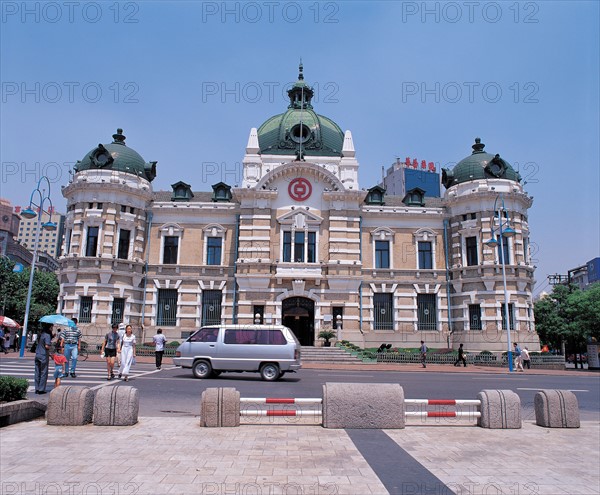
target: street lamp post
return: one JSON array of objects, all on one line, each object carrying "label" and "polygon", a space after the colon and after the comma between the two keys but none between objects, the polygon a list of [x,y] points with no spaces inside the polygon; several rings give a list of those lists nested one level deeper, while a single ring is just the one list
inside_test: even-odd
[{"label": "street lamp post", "polygon": [[[504,250],[504,242],[508,243],[508,238],[513,236],[516,232],[510,227],[508,213],[505,208],[503,196],[501,192],[496,198],[494,204],[494,216],[497,215],[498,223],[498,241],[494,235],[494,226],[492,220],[491,235],[491,239],[485,243],[492,247],[500,246],[500,253],[499,258],[502,265],[502,273],[504,296],[504,316],[507,332],[507,355],[509,372],[513,372],[512,350],[511,337],[511,323],[509,319],[509,298],[507,288],[505,265],[507,261]],[[498,199],[501,199],[501,207],[497,208]],[[504,221],[502,217],[502,213],[506,213]]]},{"label": "street lamp post", "polygon": [[[37,216],[36,229],[32,262],[30,269],[30,274],[23,327],[20,350],[20,359],[24,356],[27,339],[28,323],[31,300],[33,281],[41,227],[47,230],[56,230],[56,223],[52,222],[52,203],[50,197],[50,181],[46,176],[42,176],[39,180],[36,187],[30,197],[29,207],[22,211],[21,215],[27,219],[31,219]],[[42,216],[44,212],[44,205],[46,201],[50,204],[49,215],[49,221],[42,224]],[[46,182],[48,188],[47,195],[45,189],[40,189],[42,181]],[[33,202],[36,193],[39,199],[39,205]],[[32,207],[37,207],[37,212]]]}]

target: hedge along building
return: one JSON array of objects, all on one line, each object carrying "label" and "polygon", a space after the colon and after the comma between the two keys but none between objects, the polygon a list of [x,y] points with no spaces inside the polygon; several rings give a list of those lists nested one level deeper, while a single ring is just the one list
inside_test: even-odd
[{"label": "hedge along building", "polygon": [[506,332],[501,329],[503,293],[497,254],[484,243],[491,235],[496,195],[504,191],[506,207],[516,234],[510,241],[506,255],[513,340],[529,343],[530,349],[540,348],[533,326],[531,290],[534,272],[527,259],[527,212],[532,200],[523,190],[518,175],[507,162],[483,152],[483,145],[478,144],[475,153],[444,174],[445,198],[429,198],[417,187],[402,197],[388,196],[380,185],[366,190],[359,188],[357,162],[351,131],[343,132],[335,122],[315,112],[312,105],[313,90],[305,84],[301,67],[297,83],[287,92],[291,101],[286,111],[251,129],[243,162],[241,187],[217,183],[211,192],[195,192],[186,182],[174,182],[172,192],[151,190],[157,167],[126,146],[120,129],[111,144],[99,145],[78,162],[71,182],[62,191],[67,200],[66,240],[61,260],[59,310],[78,319],[85,334],[102,334],[112,322],[127,321],[144,328],[149,336],[160,326],[169,339],[181,339],[203,324],[257,322],[289,325],[304,346],[318,344],[318,331],[332,329],[339,337],[369,348],[386,342],[397,346],[416,346],[422,340],[435,347],[468,342],[468,349],[506,350]]}]

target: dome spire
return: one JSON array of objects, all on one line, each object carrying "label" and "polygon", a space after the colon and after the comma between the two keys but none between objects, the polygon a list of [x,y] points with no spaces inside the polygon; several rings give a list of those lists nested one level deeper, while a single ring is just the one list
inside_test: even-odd
[{"label": "dome spire", "polygon": [[126,146],[125,141],[126,137],[123,133],[123,129],[119,128],[118,128],[116,134],[113,134],[113,144],[117,144],[121,145]]},{"label": "dome spire", "polygon": [[313,89],[308,86],[304,81],[303,66],[302,60],[300,59],[298,79],[297,81],[287,92],[290,99],[290,104],[287,108],[300,109],[312,109],[311,100],[314,94]]},{"label": "dome spire", "polygon": [[472,154],[481,153],[485,152],[483,151],[486,144],[481,143],[481,139],[478,137],[476,137],[475,139],[475,143],[476,144],[472,145],[473,150]]}]

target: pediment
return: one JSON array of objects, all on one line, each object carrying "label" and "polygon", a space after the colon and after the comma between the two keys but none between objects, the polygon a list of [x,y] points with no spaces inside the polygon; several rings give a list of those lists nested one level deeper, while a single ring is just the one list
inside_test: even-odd
[{"label": "pediment", "polygon": [[272,187],[281,180],[287,180],[288,182],[295,178],[302,177],[318,182],[322,182],[326,188],[332,191],[343,191],[345,188],[340,179],[330,172],[325,166],[309,162],[295,161],[276,167],[261,178],[256,185],[254,189],[268,189]]},{"label": "pediment", "polygon": [[283,224],[298,224],[298,216],[303,217],[303,222],[307,224],[322,224],[323,218],[317,215],[309,210],[302,208],[295,208],[277,218],[278,223]]}]

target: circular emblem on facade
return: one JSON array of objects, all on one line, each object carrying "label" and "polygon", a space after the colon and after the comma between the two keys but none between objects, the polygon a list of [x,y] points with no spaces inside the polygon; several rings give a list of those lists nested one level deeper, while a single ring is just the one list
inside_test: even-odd
[{"label": "circular emblem on facade", "polygon": [[293,200],[298,201],[304,201],[308,199],[311,195],[312,191],[312,185],[307,179],[303,178],[295,178],[289,183],[288,190],[289,195]]}]

